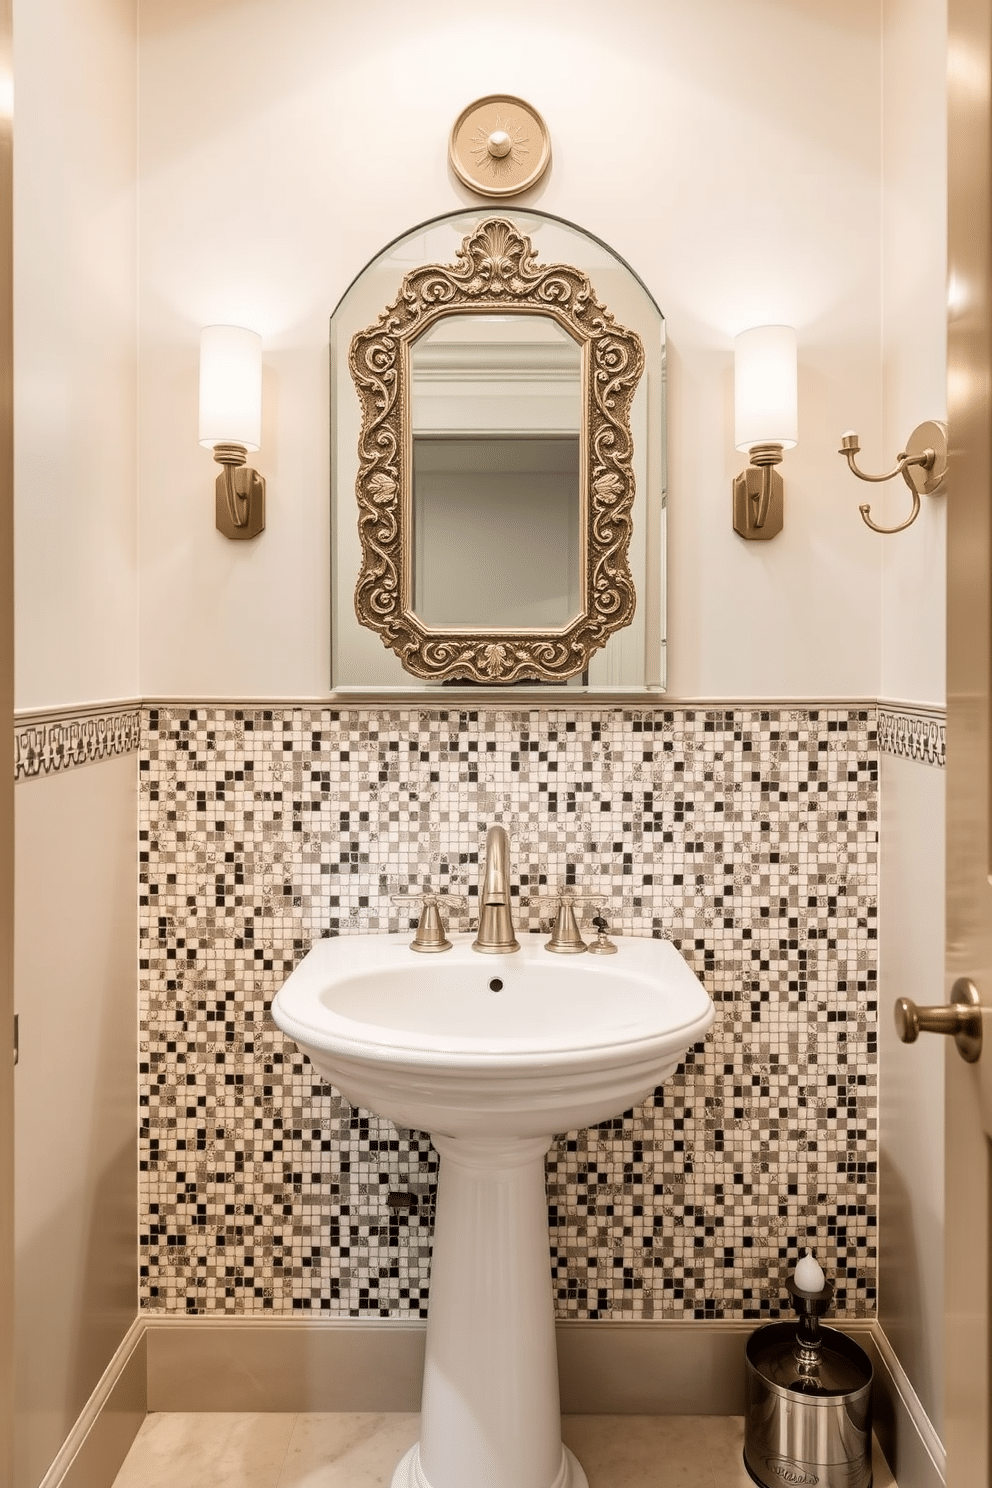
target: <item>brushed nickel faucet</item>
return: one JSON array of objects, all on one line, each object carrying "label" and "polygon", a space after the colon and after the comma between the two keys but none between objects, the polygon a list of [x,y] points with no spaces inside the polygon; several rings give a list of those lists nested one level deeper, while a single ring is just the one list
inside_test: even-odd
[{"label": "brushed nickel faucet", "polygon": [[485,863],[479,887],[480,912],[477,937],[472,944],[473,950],[484,953],[503,954],[519,950],[519,943],[515,936],[510,910],[509,847],[505,830],[500,824],[489,827],[486,840]]}]

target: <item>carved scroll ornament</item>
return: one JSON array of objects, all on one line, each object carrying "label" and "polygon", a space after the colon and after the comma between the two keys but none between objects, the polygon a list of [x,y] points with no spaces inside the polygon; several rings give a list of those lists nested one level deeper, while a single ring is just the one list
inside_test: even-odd
[{"label": "carved scroll ornament", "polygon": [[[411,674],[430,681],[463,680],[489,685],[507,685],[525,680],[563,681],[585,669],[590,656],[633,619],[636,597],[628,561],[634,493],[630,407],[645,362],[640,338],[620,325],[596,298],[587,275],[565,264],[539,265],[531,241],[506,218],[485,219],[463,241],[453,265],[425,265],[405,276],[398,296],[370,328],[353,336],[348,359],[362,408],[357,486],[362,563],[354,600],[359,623],[377,631]],[[553,316],[583,348],[582,477],[584,481],[583,612],[562,629],[508,631],[427,627],[413,611],[410,574],[412,555],[411,511],[410,344],[446,314],[504,314],[508,308]]]}]

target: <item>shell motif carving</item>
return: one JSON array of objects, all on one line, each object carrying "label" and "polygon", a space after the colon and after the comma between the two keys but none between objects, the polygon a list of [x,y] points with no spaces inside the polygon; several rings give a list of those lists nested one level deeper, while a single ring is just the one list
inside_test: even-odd
[{"label": "shell motif carving", "polygon": [[[582,671],[613,632],[631,623],[637,602],[628,560],[634,495],[630,406],[645,364],[640,337],[619,325],[596,297],[587,275],[563,264],[540,265],[530,239],[507,219],[491,216],[463,240],[454,264],[422,266],[405,276],[397,299],[384,310],[374,325],[353,337],[348,360],[363,411],[356,490],[362,563],[354,597],[358,622],[376,631],[412,675],[430,681],[461,680],[492,686],[526,681],[563,681]],[[441,316],[453,313],[496,313],[510,306],[554,316],[583,348],[583,418],[586,519],[583,561],[584,603],[581,615],[565,628],[540,631],[430,629],[414,612],[408,577],[411,567],[409,439],[405,427],[410,407],[408,346]]]}]

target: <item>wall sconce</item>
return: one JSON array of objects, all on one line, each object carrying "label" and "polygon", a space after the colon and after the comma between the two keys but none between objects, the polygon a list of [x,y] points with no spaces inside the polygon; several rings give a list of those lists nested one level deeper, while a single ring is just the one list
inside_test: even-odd
[{"label": "wall sconce", "polygon": [[223,468],[216,482],[216,528],[229,539],[244,540],[256,537],[265,527],[265,480],[246,464],[247,453],[260,449],[261,423],[261,336],[249,329],[218,324],[202,329],[200,347],[199,416],[199,443],[213,450],[214,458]]},{"label": "wall sconce", "polygon": [[733,488],[733,527],[738,534],[747,540],[769,540],[782,531],[784,507],[783,480],[773,467],[782,461],[783,450],[794,448],[798,442],[796,330],[790,326],[771,325],[753,328],[738,335],[735,341],[735,449],[750,454],[750,465],[735,478]]}]

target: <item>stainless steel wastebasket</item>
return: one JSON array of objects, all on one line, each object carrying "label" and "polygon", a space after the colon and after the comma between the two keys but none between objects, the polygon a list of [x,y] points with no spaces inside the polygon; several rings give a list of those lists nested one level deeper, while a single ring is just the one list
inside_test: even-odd
[{"label": "stainless steel wastebasket", "polygon": [[872,1367],[867,1355],[855,1342],[836,1330],[823,1328],[819,1320],[831,1303],[834,1288],[814,1263],[813,1272],[821,1286],[815,1292],[801,1288],[793,1275],[785,1280],[799,1321],[767,1325],[751,1335],[746,1347],[745,1433],[744,1463],[751,1478],[766,1488],[871,1488],[871,1401]]},{"label": "stainless steel wastebasket", "polygon": [[817,1379],[801,1374],[797,1358],[797,1324],[790,1322],[761,1327],[749,1339],[746,1350],[745,1464],[751,1477],[764,1488],[813,1488],[871,1488],[871,1364],[865,1352],[848,1337],[832,1329],[819,1329],[821,1341]]}]

